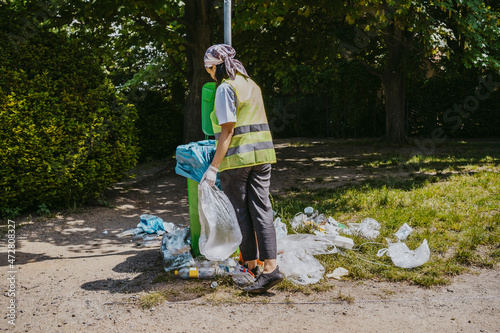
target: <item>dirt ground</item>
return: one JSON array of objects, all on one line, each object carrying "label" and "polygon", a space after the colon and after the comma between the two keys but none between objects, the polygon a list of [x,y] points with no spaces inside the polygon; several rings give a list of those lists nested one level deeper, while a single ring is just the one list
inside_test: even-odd
[{"label": "dirt ground", "polygon": [[[151,309],[143,309],[138,306],[138,298],[146,292],[160,288],[166,284],[152,284],[153,279],[162,271],[158,247],[141,248],[129,239],[117,239],[116,234],[137,224],[142,213],[150,213],[181,226],[189,225],[186,179],[175,174],[173,162],[149,165],[138,169],[136,180],[118,184],[107,193],[109,207],[85,207],[79,212],[59,214],[54,218],[30,219],[23,218],[17,222],[15,259],[17,304],[15,326],[8,324],[9,287],[6,278],[12,274],[7,262],[7,238],[2,238],[0,246],[2,284],[0,330],[16,332],[152,332],[167,331],[176,332],[253,331],[262,329],[283,332],[500,332],[500,292],[498,287],[500,269],[477,270],[455,277],[450,285],[426,289],[404,283],[391,283],[372,280],[360,281],[333,281],[333,290],[309,294],[275,291],[253,298],[235,297],[223,289],[214,289],[200,298],[195,294],[179,295]],[[328,167],[335,158],[355,159],[357,152],[350,146],[321,145],[310,147],[292,147],[289,140],[276,141],[279,162],[273,168],[272,193],[279,193],[290,187],[338,186],[347,182],[355,182],[371,176],[354,167]],[[351,303],[338,301],[339,293],[349,296]],[[374,153],[389,149],[373,145]],[[209,282],[202,284],[210,289]]]}]

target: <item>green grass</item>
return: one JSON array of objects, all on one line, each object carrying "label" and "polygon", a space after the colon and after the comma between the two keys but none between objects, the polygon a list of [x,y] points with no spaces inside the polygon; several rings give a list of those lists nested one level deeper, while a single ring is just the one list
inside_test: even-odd
[{"label": "green grass", "polygon": [[[367,244],[354,251],[344,251],[343,254],[316,256],[329,272],[339,266],[349,270],[351,279],[377,279],[391,281],[409,281],[422,286],[445,284],[449,282],[449,277],[463,272],[472,267],[492,267],[500,260],[500,145],[463,144],[451,143],[446,152],[425,156],[416,156],[404,158],[400,155],[368,154],[360,157],[358,163],[366,168],[392,167],[401,170],[401,165],[410,165],[415,172],[399,175],[384,174],[359,184],[330,189],[291,189],[284,195],[273,197],[275,209],[285,223],[289,223],[295,214],[308,205],[344,224],[357,222],[366,217],[375,218],[382,226],[380,236],[373,242],[386,243],[386,237],[395,242],[394,234],[402,224],[407,223],[415,230],[406,242],[410,249],[415,249],[426,238],[431,250],[431,258],[425,265],[412,269],[396,268],[387,256],[378,258],[375,253],[386,245],[380,244]],[[359,237],[352,237],[358,246],[369,241]],[[286,286],[285,290],[293,291]]]}]

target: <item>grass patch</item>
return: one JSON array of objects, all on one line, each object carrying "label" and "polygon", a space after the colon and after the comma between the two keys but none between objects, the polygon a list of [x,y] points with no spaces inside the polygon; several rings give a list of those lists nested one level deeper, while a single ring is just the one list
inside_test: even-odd
[{"label": "grass patch", "polygon": [[[473,144],[453,143],[429,156],[418,155],[405,157],[401,154],[359,154],[358,164],[366,168],[382,168],[408,166],[417,171],[398,175],[386,175],[349,186],[331,189],[324,188],[316,189],[290,190],[284,195],[273,197],[275,209],[290,229],[290,222],[295,214],[302,211],[307,206],[312,206],[327,216],[331,216],[343,224],[358,222],[365,217],[375,218],[382,226],[380,236],[374,241],[382,244],[365,244],[356,251],[346,251],[342,254],[316,256],[329,272],[340,266],[349,270],[351,279],[363,279],[372,278],[390,281],[407,281],[424,286],[440,285],[449,283],[449,277],[461,273],[472,267],[493,267],[500,259],[500,166],[500,144]],[[386,238],[396,241],[394,234],[403,223],[407,223],[415,230],[406,242],[410,249],[415,249],[427,238],[431,251],[431,258],[425,265],[412,269],[402,269],[394,266],[389,257],[376,257],[377,250],[386,246]],[[358,237],[352,237],[358,246],[369,241]],[[297,289],[285,283],[281,288],[289,292]],[[298,232],[313,232],[305,229]]]},{"label": "grass patch", "polygon": [[179,291],[172,289],[164,289],[160,291],[150,292],[144,295],[139,298],[139,305],[144,309],[148,309],[153,307],[164,302],[164,301],[169,300],[173,297],[177,297],[180,293]]},{"label": "grass patch", "polygon": [[348,294],[348,295],[343,294],[340,290],[338,294],[334,300],[339,300],[347,303],[348,304],[353,304],[355,300],[356,299],[352,296]]}]

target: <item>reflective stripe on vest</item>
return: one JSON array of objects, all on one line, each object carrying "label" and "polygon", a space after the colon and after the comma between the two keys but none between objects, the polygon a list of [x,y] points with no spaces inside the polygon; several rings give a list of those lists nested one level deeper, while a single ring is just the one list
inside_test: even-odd
[{"label": "reflective stripe on vest", "polygon": [[[260,88],[250,79],[238,74],[234,80],[224,80],[233,87],[239,102],[237,112],[237,119],[229,148],[219,168],[219,171],[236,168],[276,162],[276,158],[270,130],[264,108]],[[211,116],[217,146],[221,130],[214,111]]]}]

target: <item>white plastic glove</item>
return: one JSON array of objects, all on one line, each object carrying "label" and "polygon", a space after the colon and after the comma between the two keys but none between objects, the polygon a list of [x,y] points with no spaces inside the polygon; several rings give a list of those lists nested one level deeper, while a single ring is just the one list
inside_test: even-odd
[{"label": "white plastic glove", "polygon": [[219,169],[211,165],[209,167],[204,174],[200,182],[201,185],[205,180],[210,187],[211,187],[215,185],[216,180]]}]

